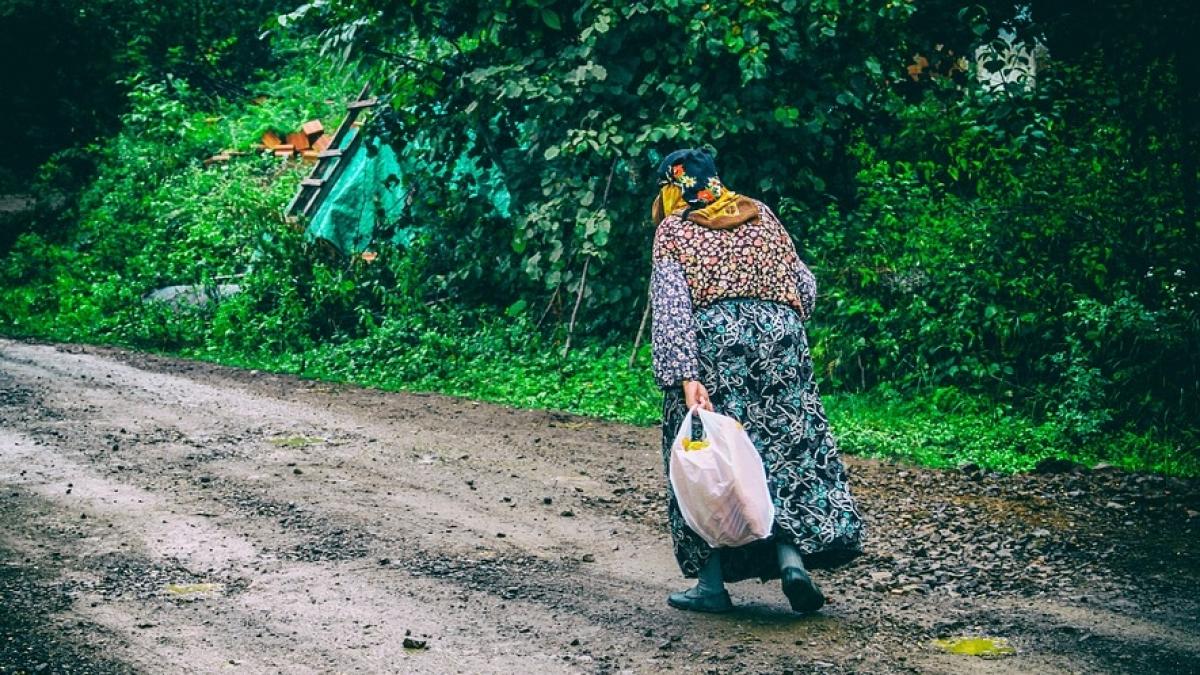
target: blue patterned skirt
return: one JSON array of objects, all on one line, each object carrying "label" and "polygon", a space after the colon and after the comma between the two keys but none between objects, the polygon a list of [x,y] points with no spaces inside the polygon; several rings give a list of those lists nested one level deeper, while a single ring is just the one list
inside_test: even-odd
[{"label": "blue patterned skirt", "polygon": [[[716,411],[741,421],[762,457],[777,514],[772,539],[720,550],[724,579],[731,582],[756,577],[766,580],[780,577],[774,541],[794,542],[810,569],[829,568],[846,562],[860,554],[864,525],[849,490],[847,474],[827,422],[814,379],[813,365],[802,319],[794,309],[778,303],[756,300],[725,300],[695,312],[701,382],[706,386]],[[685,524],[668,482],[669,520],[676,558],[685,577],[695,578],[713,549]],[[687,409],[680,387],[665,391],[662,444],[664,465],[669,466],[670,448]]]}]

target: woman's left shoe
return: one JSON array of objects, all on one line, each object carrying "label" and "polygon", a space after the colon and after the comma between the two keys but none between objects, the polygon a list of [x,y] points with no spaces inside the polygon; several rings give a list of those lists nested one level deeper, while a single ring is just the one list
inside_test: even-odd
[{"label": "woman's left shoe", "polygon": [[797,612],[811,612],[819,610],[825,603],[825,598],[821,592],[814,583],[805,569],[797,567],[785,567],[781,572],[782,589],[788,599],[792,609]]}]

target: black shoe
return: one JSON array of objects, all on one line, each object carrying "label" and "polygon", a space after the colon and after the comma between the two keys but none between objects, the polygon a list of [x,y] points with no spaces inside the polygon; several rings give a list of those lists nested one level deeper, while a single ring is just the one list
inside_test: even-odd
[{"label": "black shoe", "polygon": [[782,570],[781,577],[783,591],[790,603],[792,610],[798,612],[813,612],[821,608],[825,603],[825,598],[813,582],[807,571],[798,567],[787,567]]},{"label": "black shoe", "polygon": [[670,594],[668,598],[668,604],[677,609],[700,612],[715,613],[722,613],[730,611],[734,608],[727,590],[722,589],[719,593],[707,594],[701,594],[693,588],[685,591]]}]

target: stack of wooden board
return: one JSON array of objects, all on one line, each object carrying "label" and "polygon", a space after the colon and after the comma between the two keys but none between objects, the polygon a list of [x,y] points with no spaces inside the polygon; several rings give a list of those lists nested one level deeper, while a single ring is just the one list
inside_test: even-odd
[{"label": "stack of wooden board", "polygon": [[[326,133],[321,120],[311,120],[306,122],[296,131],[282,133],[274,130],[269,130],[263,133],[259,142],[252,146],[257,150],[266,150],[281,158],[301,157],[306,163],[316,163],[322,152],[330,148],[334,138]],[[247,154],[246,152],[231,150],[223,150],[204,160],[206,164],[222,163],[229,161],[232,157]]]},{"label": "stack of wooden board", "polygon": [[324,132],[324,127],[320,120],[310,120],[302,125],[299,130],[281,134],[274,131],[266,131],[261,138],[261,147],[271,151],[278,157],[287,158],[299,155],[307,162],[315,163],[319,157],[319,153],[329,148],[332,142],[332,138]]}]

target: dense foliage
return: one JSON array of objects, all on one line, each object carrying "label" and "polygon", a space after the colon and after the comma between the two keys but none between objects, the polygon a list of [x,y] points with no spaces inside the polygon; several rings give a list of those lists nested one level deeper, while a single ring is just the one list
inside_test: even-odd
[{"label": "dense foliage", "polygon": [[[963,460],[1014,470],[1053,454],[1173,471],[1194,471],[1200,398],[1200,270],[1196,209],[1197,87],[1191,86],[1186,28],[1197,14],[1183,3],[1162,3],[1153,14],[1117,13],[1102,21],[1072,1],[1013,15],[1012,5],[808,0],[723,2],[510,0],[490,3],[339,1],[309,3],[277,16],[269,2],[220,17],[202,8],[169,16],[139,2],[119,27],[138,59],[124,53],[120,103],[104,102],[120,130],[83,154],[99,168],[64,212],[47,212],[0,263],[0,329],[7,333],[120,343],[386,386],[438,390],[519,404],[557,407],[643,423],[657,415],[643,347],[635,369],[624,367],[645,307],[655,161],[676,146],[700,145],[715,151],[725,182],[776,207],[819,280],[820,295],[811,333],[816,358],[848,448],[944,465]],[[208,168],[199,160],[224,147],[248,149],[260,132],[320,116],[329,126],[364,80],[388,103],[371,124],[402,152],[412,204],[400,226],[417,233],[408,247],[379,246],[374,262],[338,258],[304,240],[279,214],[301,173],[269,157],[250,156]],[[176,284],[240,286],[238,294],[190,308],[143,302],[150,290]],[[82,153],[68,150],[43,165],[41,189],[64,184]],[[186,70],[207,40],[218,45],[208,58],[220,77]],[[1153,44],[1137,40],[1115,20],[1156,36]],[[978,68],[1008,84],[984,86]],[[1066,29],[1082,19],[1096,24],[1091,32]]]},{"label": "dense foliage", "polygon": [[[424,161],[413,166],[414,218],[435,224],[427,250],[449,293],[467,302],[551,308],[565,321],[579,295],[589,332],[632,334],[644,290],[653,165],[661,151],[688,144],[714,148],[727,183],[777,206],[827,290],[817,319],[817,352],[838,387],[957,385],[1056,419],[1081,438],[1131,423],[1141,428],[1192,432],[1200,409],[1200,363],[1190,352],[1200,339],[1195,157],[1197,94],[1188,26],[1196,26],[1197,11],[1178,1],[1147,11],[1096,12],[1087,2],[1019,10],[1000,2],[959,10],[948,3],[738,2],[501,1],[484,7],[450,1],[415,5],[358,0],[307,4],[283,20],[320,32],[323,47],[339,54],[361,53],[371,75],[393,95],[392,136]],[[471,176],[450,177],[444,168],[463,155],[497,170],[514,205],[514,218],[502,219]],[[1008,82],[990,89],[971,76],[980,67]],[[1027,59],[1045,54],[1034,85]],[[1158,39],[1145,43],[1133,25]],[[1114,49],[1128,58],[1114,68]]]}]

